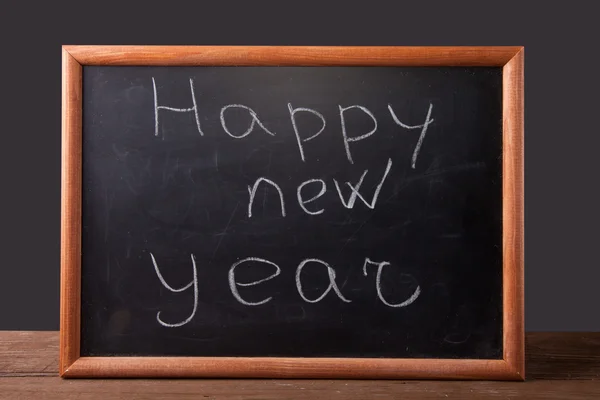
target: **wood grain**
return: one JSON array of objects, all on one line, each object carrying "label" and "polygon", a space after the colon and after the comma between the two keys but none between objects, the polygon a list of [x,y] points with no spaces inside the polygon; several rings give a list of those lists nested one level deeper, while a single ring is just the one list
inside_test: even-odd
[{"label": "wood grain", "polygon": [[528,377],[527,382],[453,381],[347,380],[300,380],[258,379],[218,380],[214,379],[192,380],[188,379],[132,380],[121,379],[99,380],[63,380],[58,377],[58,332],[0,332],[0,399],[22,399],[35,398],[68,400],[75,399],[235,399],[243,398],[256,399],[349,399],[392,398],[439,399],[563,399],[591,399],[600,397],[600,333],[527,333],[526,338],[527,349],[526,358]]},{"label": "wood grain", "polygon": [[[532,332],[526,334],[526,362],[528,380],[587,379],[594,379],[600,381],[600,332],[590,333],[577,332],[561,333],[548,333]],[[53,376],[58,376],[58,356],[59,332],[36,332],[0,331],[0,376],[36,376],[42,374]]]},{"label": "wood grain", "polygon": [[80,325],[80,282],[81,260],[81,197],[82,183],[81,179],[82,135],[82,67],[68,52],[63,49],[62,58],[62,159],[61,182],[61,278],[60,315],[60,369],[62,374],[80,355],[80,343],[79,339]]},{"label": "wood grain", "polygon": [[520,47],[508,46],[486,47],[395,47],[377,46],[373,47],[351,46],[346,47],[276,46],[63,46],[81,65],[147,65],[196,66],[200,65],[239,66],[265,65],[324,66],[342,65],[353,66],[503,66],[519,51]]},{"label": "wood grain", "polygon": [[[63,127],[62,182],[60,375],[66,377],[244,377],[347,378],[508,379],[524,379],[523,228],[523,47],[366,47],[180,46],[63,46]],[[503,66],[503,302],[504,360],[396,359],[268,358],[194,357],[80,358],[81,190],[81,165],[82,65],[355,65],[408,66]]]},{"label": "wood grain", "polygon": [[56,377],[58,373],[59,361],[59,337],[58,332],[34,332],[26,331],[4,332],[0,331],[0,377],[22,377],[51,376]]},{"label": "wood grain", "polygon": [[329,379],[333,378],[350,379],[450,379],[469,380],[473,379],[512,380],[520,378],[504,360],[403,359],[319,358],[289,358],[275,357],[271,358],[199,357],[81,357],[73,363],[62,376],[69,378],[96,377],[105,378],[148,378],[157,377],[174,378],[178,377],[187,378],[199,377],[216,378],[298,378]]},{"label": "wood grain", "polygon": [[503,68],[503,226],[503,329],[503,338],[504,358],[516,375],[523,379],[525,375],[524,354],[524,169],[524,76],[523,72],[524,62],[524,51],[522,48]]},{"label": "wood grain", "polygon": [[177,399],[209,400],[224,399],[254,399],[258,400],[281,399],[325,399],[329,400],[340,399],[365,400],[372,399],[387,399],[460,400],[470,399],[527,400],[591,400],[600,398],[600,384],[596,381],[548,381],[514,382],[399,381],[376,381],[288,380],[172,380],[168,379],[154,380],[62,380],[58,378],[0,378],[0,399],[88,400]]},{"label": "wood grain", "polygon": [[568,333],[528,333],[527,338],[527,345],[526,349],[528,376],[533,379],[595,379],[600,385],[600,333],[590,333],[570,332]]}]

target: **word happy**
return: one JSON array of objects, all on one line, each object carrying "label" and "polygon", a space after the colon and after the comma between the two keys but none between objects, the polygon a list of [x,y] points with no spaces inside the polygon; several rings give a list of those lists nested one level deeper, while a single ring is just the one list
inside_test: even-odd
[{"label": "word happy", "polygon": [[[343,107],[338,104],[341,132],[345,150],[348,161],[352,164],[354,163],[352,156],[350,144],[361,141],[373,135],[377,130],[378,125],[377,120],[373,113],[365,107],[360,105],[352,105]],[[259,129],[274,137],[275,133],[266,128],[256,112],[248,106],[240,104],[229,104],[221,108],[220,115],[221,126],[226,134],[235,139],[242,139]],[[305,151],[304,147],[306,143],[316,138],[324,131],[327,124],[323,115],[317,111],[309,108],[295,107],[288,103],[289,116],[294,132],[301,161],[306,162]],[[160,110],[183,113],[194,113],[196,125],[199,135],[204,136],[201,126],[199,111],[192,78],[189,81],[192,107],[186,108],[176,108],[160,104],[155,79],[152,77],[154,101],[155,136],[159,135]],[[400,121],[391,105],[387,106],[391,119],[403,129],[412,130],[421,129],[420,134],[412,155],[411,166],[415,168],[418,155],[423,143],[429,125],[434,121],[431,117],[433,105],[430,104],[423,123],[418,125],[409,125]],[[351,136],[346,125],[346,113],[353,110],[360,112],[373,121],[373,126],[370,131]],[[244,132],[232,132],[228,127],[227,118],[228,110],[239,109],[246,111],[250,117],[250,124]],[[315,132],[300,132],[295,117],[300,113],[308,113],[321,121],[321,128]]]}]

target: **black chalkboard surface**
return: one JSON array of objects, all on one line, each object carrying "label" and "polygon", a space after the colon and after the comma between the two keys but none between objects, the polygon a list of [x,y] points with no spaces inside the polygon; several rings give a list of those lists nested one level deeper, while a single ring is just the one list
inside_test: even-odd
[{"label": "black chalkboard surface", "polygon": [[81,356],[209,356],[447,358],[502,359],[502,67],[223,67],[83,66],[82,167]]}]

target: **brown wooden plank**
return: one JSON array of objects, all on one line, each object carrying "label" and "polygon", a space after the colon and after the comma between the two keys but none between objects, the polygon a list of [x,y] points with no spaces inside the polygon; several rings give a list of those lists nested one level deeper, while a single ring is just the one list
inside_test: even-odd
[{"label": "brown wooden plank", "polygon": [[220,65],[246,66],[259,65],[329,66],[336,65],[368,66],[370,65],[395,66],[503,66],[522,48],[514,46],[488,46],[484,47],[468,46],[433,46],[429,47],[365,46],[251,46],[96,46],[74,45],[64,47],[81,65]]},{"label": "brown wooden plank", "polygon": [[59,352],[58,332],[0,331],[0,377],[39,376],[57,376],[58,372]]},{"label": "brown wooden plank", "polygon": [[[594,379],[600,381],[600,332],[590,333],[546,333],[532,332],[526,334],[526,361],[528,372],[528,380],[542,379],[546,380],[557,379]],[[0,376],[34,376],[43,375],[58,376],[58,332],[22,332],[0,331]]]},{"label": "brown wooden plank", "polygon": [[221,357],[81,357],[69,367],[62,376],[72,378],[195,378],[262,378],[365,379],[451,379],[468,380],[477,379],[500,380],[521,380],[520,376],[515,374],[515,370],[503,360],[449,359],[433,359],[311,358],[255,357],[251,358]]},{"label": "brown wooden plank", "polygon": [[62,372],[79,357],[80,310],[81,241],[81,198],[82,184],[81,179],[82,161],[82,67],[63,47],[62,56],[62,159],[61,182],[61,265],[60,328],[60,371]]},{"label": "brown wooden plank", "polygon": [[355,380],[218,380],[211,379],[195,380],[170,380],[166,379],[150,380],[63,380],[58,377],[58,332],[0,332],[0,399],[36,398],[53,399],[138,399],[142,398],[181,399],[235,399],[239,398],[262,399],[288,398],[292,399],[335,398],[359,399],[376,398],[461,399],[469,398],[478,399],[581,399],[600,398],[600,333],[527,333],[526,338],[526,354],[528,377],[527,382],[502,382],[404,381],[382,380],[375,381]]},{"label": "brown wooden plank", "polygon": [[527,357],[528,378],[535,379],[596,379],[600,385],[600,332],[592,333],[536,333],[527,333],[526,359]]},{"label": "brown wooden plank", "polygon": [[44,377],[42,378],[0,378],[0,399],[24,399],[35,398],[68,400],[105,399],[117,400],[122,399],[272,399],[354,399],[358,400],[387,398],[416,399],[538,399],[542,400],[563,399],[574,400],[600,398],[600,381],[562,381],[490,382],[424,381],[299,380],[158,380],[63,380],[57,377]]},{"label": "brown wooden plank", "polygon": [[504,329],[503,334],[504,358],[512,370],[521,378],[525,378],[524,333],[524,161],[524,50],[520,50],[503,68],[503,228],[503,279]]}]

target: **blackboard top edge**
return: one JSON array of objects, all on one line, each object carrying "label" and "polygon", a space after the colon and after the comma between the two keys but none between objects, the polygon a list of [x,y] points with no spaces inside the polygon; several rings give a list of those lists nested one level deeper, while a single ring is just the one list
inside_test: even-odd
[{"label": "blackboard top edge", "polygon": [[63,45],[62,50],[70,54],[80,65],[140,65],[163,66],[263,66],[273,65],[316,66],[504,66],[514,57],[524,50],[524,46],[186,46],[174,45],[170,46],[156,45]]}]

